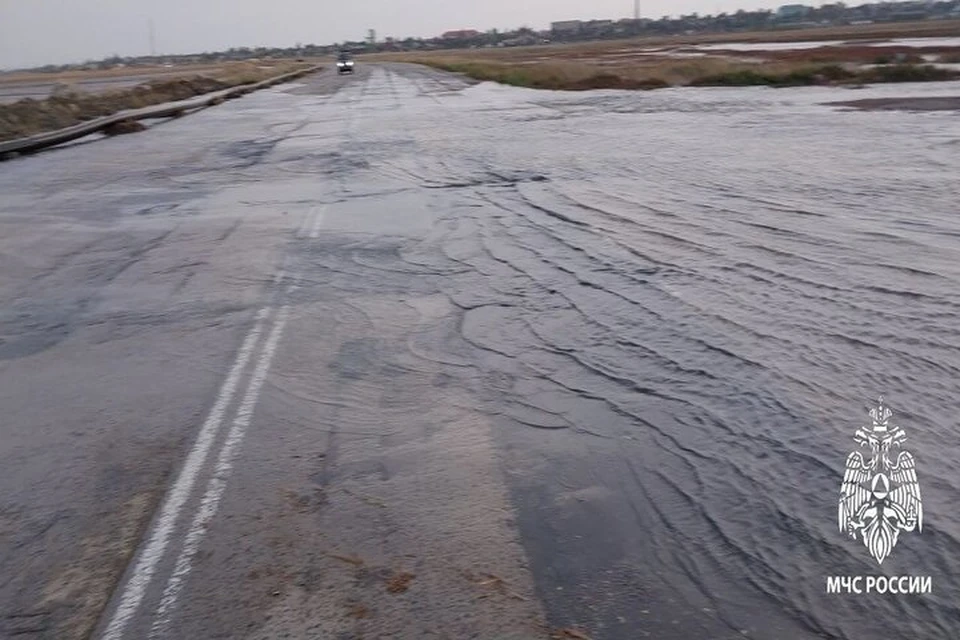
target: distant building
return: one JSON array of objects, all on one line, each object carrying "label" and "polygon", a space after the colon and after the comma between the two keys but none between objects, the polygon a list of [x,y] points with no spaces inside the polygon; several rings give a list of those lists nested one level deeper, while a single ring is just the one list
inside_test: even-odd
[{"label": "distant building", "polygon": [[791,20],[805,17],[810,10],[810,7],[800,4],[782,5],[776,12],[776,18],[780,20]]},{"label": "distant building", "polygon": [[582,27],[583,23],[581,20],[569,20],[567,21],[563,21],[553,22],[551,25],[551,31],[558,34],[572,34],[579,33]]},{"label": "distant building", "polygon": [[466,29],[462,30],[454,30],[443,33],[441,37],[444,40],[463,40],[475,38],[481,36],[481,32],[471,29]]}]

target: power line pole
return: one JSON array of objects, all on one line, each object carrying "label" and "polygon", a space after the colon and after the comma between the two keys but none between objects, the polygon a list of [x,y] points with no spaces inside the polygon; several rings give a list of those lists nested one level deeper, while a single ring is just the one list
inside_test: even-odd
[{"label": "power line pole", "polygon": [[634,0],[634,19],[639,21],[640,17],[640,0]]}]

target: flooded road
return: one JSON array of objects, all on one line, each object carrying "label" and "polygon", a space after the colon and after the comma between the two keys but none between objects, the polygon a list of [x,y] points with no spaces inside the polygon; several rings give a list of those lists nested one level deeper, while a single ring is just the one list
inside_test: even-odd
[{"label": "flooded road", "polygon": [[[957,83],[864,89],[671,89],[652,92],[554,93],[464,82],[423,68],[367,65],[351,79],[323,74],[128,136],[0,164],[2,287],[0,398],[5,413],[0,500],[0,635],[66,638],[61,629],[92,629],[102,638],[545,638],[562,628],[600,639],[947,638],[960,634],[960,519],[952,507],[960,487],[956,422],[960,355],[960,123],[954,113],[861,112],[822,105],[843,99],[957,95]],[[854,435],[881,393],[906,431],[923,494],[923,531],[906,533],[882,565],[837,527],[837,498]],[[830,576],[930,576],[932,594],[826,594]]]}]

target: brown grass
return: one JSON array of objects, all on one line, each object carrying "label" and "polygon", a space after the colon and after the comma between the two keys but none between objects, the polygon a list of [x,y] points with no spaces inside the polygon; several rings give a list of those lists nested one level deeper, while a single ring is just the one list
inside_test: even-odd
[{"label": "brown grass", "polygon": [[[472,78],[534,88],[564,90],[605,89],[652,89],[670,86],[763,84],[777,86],[850,82],[884,82],[942,80],[956,76],[923,66],[924,55],[936,55],[941,60],[960,54],[960,47],[930,47],[919,49],[890,44],[886,46],[846,46],[826,45],[810,49],[785,51],[769,50],[742,51],[722,50],[698,51],[691,44],[714,42],[772,42],[784,40],[845,39],[879,39],[883,37],[954,35],[960,33],[960,20],[937,24],[873,25],[806,30],[799,32],[769,32],[652,38],[525,47],[382,54],[369,58],[417,63],[464,74]],[[895,69],[869,70],[866,65],[893,65]]]},{"label": "brown grass", "polygon": [[451,57],[445,58],[415,59],[411,61],[453,72],[463,73],[477,80],[488,80],[512,85],[544,89],[569,90],[612,89],[649,89],[667,86],[664,80],[646,76],[638,69],[610,69],[584,63],[559,61],[522,65]]},{"label": "brown grass", "polygon": [[215,74],[173,78],[159,77],[132,88],[96,94],[85,93],[70,85],[61,85],[55,89],[52,96],[44,100],[24,99],[12,104],[0,105],[0,141],[14,139],[63,128],[85,121],[126,110],[181,100],[232,87],[250,84],[309,66],[305,64],[289,63],[262,68],[250,63],[239,63],[219,67]]},{"label": "brown grass", "polygon": [[244,61],[209,63],[179,64],[172,67],[166,67],[159,65],[121,67],[106,69],[82,69],[54,72],[28,71],[0,73],[0,84],[73,83],[84,81],[117,79],[126,77],[147,78],[174,78],[201,75],[216,77],[232,74],[236,69],[246,69],[266,68],[275,69],[288,67],[294,64],[293,60],[278,60],[252,62]]},{"label": "brown grass", "polygon": [[464,74],[473,79],[539,89],[578,91],[592,89],[654,89],[675,86],[751,85],[794,86],[819,84],[942,81],[960,78],[960,73],[928,65],[910,64],[891,64],[876,68],[868,68],[859,64],[817,63],[801,59],[794,61],[748,62],[716,56],[694,59],[649,59],[637,62],[604,65],[597,62],[563,61],[512,63],[479,59],[447,57],[412,58],[407,61]]}]

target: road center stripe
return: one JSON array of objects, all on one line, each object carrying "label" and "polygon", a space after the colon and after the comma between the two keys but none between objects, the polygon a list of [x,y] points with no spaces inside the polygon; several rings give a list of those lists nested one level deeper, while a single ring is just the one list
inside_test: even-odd
[{"label": "road center stripe", "polygon": [[327,206],[325,205],[316,211],[314,220],[309,237],[314,239],[319,237],[320,230],[324,221],[325,213]]},{"label": "road center stripe", "polygon": [[151,639],[162,636],[167,627],[185,580],[192,567],[192,561],[198,550],[210,522],[215,515],[227,484],[238,449],[246,434],[264,382],[275,354],[289,315],[289,306],[284,306],[280,310],[257,364],[226,440],[220,452],[214,472],[208,483],[207,490],[195,514],[173,571],[167,583],[149,635]]},{"label": "road center stripe", "polygon": [[242,344],[227,378],[221,387],[214,405],[202,426],[175,483],[166,495],[160,514],[152,528],[149,539],[124,587],[120,601],[103,636],[103,640],[120,640],[128,623],[138,609],[147,588],[165,551],[177,520],[196,483],[197,477],[207,459],[210,449],[218,434],[226,411],[234,396],[242,375],[256,347],[266,322],[272,309],[268,307],[258,311],[254,325]]}]

